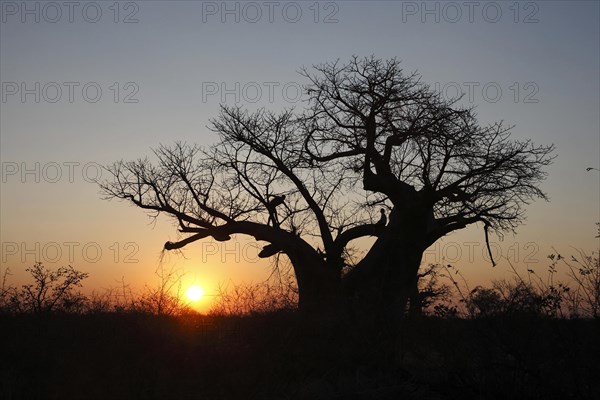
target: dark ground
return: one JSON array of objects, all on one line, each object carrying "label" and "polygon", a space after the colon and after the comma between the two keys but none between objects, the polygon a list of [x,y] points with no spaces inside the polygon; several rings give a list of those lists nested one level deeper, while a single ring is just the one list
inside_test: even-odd
[{"label": "dark ground", "polygon": [[517,318],[465,320],[425,318],[405,321],[399,333],[387,336],[376,329],[340,328],[322,332],[317,324],[300,324],[294,313],[281,313],[248,317],[165,317],[121,313],[88,315],[0,316],[0,399],[362,399],[600,399],[600,321]]}]

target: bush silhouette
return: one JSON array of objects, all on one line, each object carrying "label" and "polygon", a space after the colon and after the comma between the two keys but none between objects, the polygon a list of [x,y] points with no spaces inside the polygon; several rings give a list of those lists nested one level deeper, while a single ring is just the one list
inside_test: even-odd
[{"label": "bush silhouette", "polygon": [[2,308],[6,311],[32,313],[41,313],[54,311],[71,312],[83,312],[87,298],[76,289],[82,286],[81,282],[90,274],[76,270],[73,266],[61,267],[55,270],[46,269],[41,262],[36,262],[33,266],[26,268],[34,282],[22,285],[20,289],[11,286],[5,287],[6,272],[4,276],[2,294]]}]

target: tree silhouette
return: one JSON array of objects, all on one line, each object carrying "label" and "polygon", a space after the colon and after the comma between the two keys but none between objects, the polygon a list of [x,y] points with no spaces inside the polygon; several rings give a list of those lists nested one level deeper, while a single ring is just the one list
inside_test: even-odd
[{"label": "tree silhouette", "polygon": [[[489,231],[511,231],[523,221],[524,207],[536,198],[547,199],[538,186],[546,175],[541,169],[552,161],[553,146],[538,146],[527,140],[511,139],[511,128],[499,123],[483,126],[478,123],[473,109],[458,106],[456,101],[445,100],[421,81],[417,73],[405,74],[397,59],[353,58],[347,63],[333,62],[300,71],[307,80],[308,107],[300,113],[290,109],[277,114],[264,109],[254,112],[223,105],[218,117],[210,121],[210,129],[220,137],[220,142],[207,149],[183,143],[155,148],[156,163],[148,159],[115,163],[107,169],[112,177],[100,185],[106,197],[124,199],[156,215],[163,213],[175,218],[182,237],[178,242],[166,242],[165,250],[179,249],[204,237],[224,241],[239,233],[267,243],[260,255],[285,254],[292,263],[298,284],[300,309],[310,312],[338,310],[347,305],[369,312],[402,313],[414,288],[423,251],[442,236],[475,223],[482,224],[487,242]],[[356,250],[353,242],[364,237],[377,238],[365,255]]]},{"label": "tree silhouette", "polygon": [[15,312],[49,313],[54,311],[77,312],[85,306],[86,297],[75,289],[82,286],[82,281],[87,278],[89,274],[77,270],[71,266],[63,267],[53,270],[47,268],[40,262],[36,262],[34,265],[25,269],[31,276],[33,282],[22,285],[21,290],[10,286],[4,295],[9,298],[4,300],[4,307]]}]

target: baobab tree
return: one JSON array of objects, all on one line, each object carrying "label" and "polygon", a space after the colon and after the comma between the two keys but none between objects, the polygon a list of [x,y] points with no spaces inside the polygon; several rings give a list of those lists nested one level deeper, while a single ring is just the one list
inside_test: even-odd
[{"label": "baobab tree", "polygon": [[[539,187],[545,176],[542,169],[552,161],[553,145],[535,145],[529,140],[512,139],[511,128],[499,123],[480,125],[473,110],[459,106],[457,100],[447,100],[423,83],[417,73],[406,74],[396,59],[352,58],[348,63],[333,62],[300,71],[307,81],[308,106],[300,112],[292,109],[277,113],[262,109],[255,112],[224,105],[208,127],[221,139],[208,149],[183,143],[155,148],[155,160],[120,161],[107,168],[111,177],[100,185],[106,197],[126,200],[156,215],[165,214],[176,220],[181,240],[165,243],[165,250],[174,250],[210,237],[224,242],[236,235],[248,235],[265,244],[260,255],[284,254],[292,264],[298,285],[300,309],[310,312],[340,310],[344,307],[402,313],[415,286],[423,251],[446,234],[479,223],[487,242],[489,233],[514,230],[523,220],[525,206],[537,198],[547,199]],[[368,237],[376,238],[371,246],[356,252],[356,241]]]}]

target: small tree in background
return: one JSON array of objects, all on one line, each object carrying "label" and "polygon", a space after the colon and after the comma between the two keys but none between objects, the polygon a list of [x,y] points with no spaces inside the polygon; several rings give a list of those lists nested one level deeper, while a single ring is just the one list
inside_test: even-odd
[{"label": "small tree in background", "polygon": [[90,274],[76,270],[73,266],[61,267],[55,270],[50,270],[43,266],[41,262],[36,262],[33,266],[26,269],[33,279],[32,283],[22,285],[21,290],[14,287],[6,287],[3,278],[3,296],[5,300],[5,306],[12,312],[27,312],[38,313],[56,311],[79,312],[84,310],[86,297],[76,289],[82,286],[81,282]]}]

